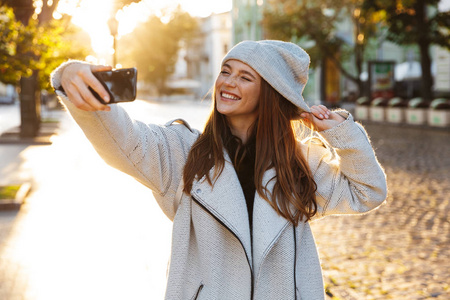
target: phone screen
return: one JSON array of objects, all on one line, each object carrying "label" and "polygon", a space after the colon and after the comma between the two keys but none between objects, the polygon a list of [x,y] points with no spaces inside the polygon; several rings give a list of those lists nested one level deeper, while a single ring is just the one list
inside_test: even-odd
[{"label": "phone screen", "polygon": [[[109,71],[97,72],[93,73],[96,77],[102,84],[108,92],[110,97],[110,103],[127,102],[136,100],[137,68],[128,68],[126,69],[121,69]],[[97,99],[103,103],[105,103],[101,98],[94,90],[90,88],[91,91]]]}]

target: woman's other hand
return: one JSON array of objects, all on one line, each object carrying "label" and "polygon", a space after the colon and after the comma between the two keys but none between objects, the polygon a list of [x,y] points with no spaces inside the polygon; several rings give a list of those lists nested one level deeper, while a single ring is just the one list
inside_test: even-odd
[{"label": "woman's other hand", "polygon": [[311,106],[311,113],[305,112],[300,115],[303,118],[314,125],[315,128],[319,131],[323,131],[331,128],[341,123],[345,120],[343,117],[336,113],[331,111],[323,105],[317,105]]},{"label": "woman's other hand", "polygon": [[111,108],[96,99],[89,89],[89,86],[99,94],[103,98],[105,102],[109,102],[109,96],[107,91],[93,74],[93,72],[104,71],[108,71],[113,69],[109,66],[94,65],[78,63],[73,63],[64,68],[61,77],[61,84],[70,101],[78,108],[87,111],[109,111]]}]

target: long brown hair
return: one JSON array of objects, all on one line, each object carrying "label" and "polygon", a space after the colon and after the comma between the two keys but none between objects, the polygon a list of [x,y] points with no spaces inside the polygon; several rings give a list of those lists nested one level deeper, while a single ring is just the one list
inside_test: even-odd
[{"label": "long brown hair", "polygon": [[[308,221],[317,213],[317,204],[315,198],[316,184],[297,141],[294,123],[300,121],[301,110],[286,99],[262,79],[260,97],[258,108],[258,117],[251,130],[256,136],[255,185],[257,193],[267,201],[277,213],[296,225],[301,221]],[[215,103],[216,90],[213,94],[214,107],[206,124],[204,131],[191,148],[183,173],[184,183],[184,192],[189,193],[192,188],[193,180],[205,176],[209,184],[214,185],[214,179],[218,177],[223,169],[225,163],[223,154],[224,142],[230,138],[231,132],[228,128],[226,117],[217,111]],[[271,192],[262,184],[264,172],[271,168],[275,168],[276,172],[275,184]],[[211,178],[209,172],[214,167],[213,179]]]}]

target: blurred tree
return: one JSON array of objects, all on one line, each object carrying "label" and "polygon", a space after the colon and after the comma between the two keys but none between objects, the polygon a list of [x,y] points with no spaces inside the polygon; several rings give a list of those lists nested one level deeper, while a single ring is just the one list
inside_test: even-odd
[{"label": "blurred tree", "polygon": [[[44,88],[50,89],[48,79],[51,71],[64,61],[70,58],[75,59],[81,59],[87,55],[87,49],[68,37],[75,33],[74,27],[70,23],[70,18],[66,15],[60,20],[53,20],[53,14],[59,3],[59,0],[46,1],[28,0],[0,0],[0,29],[2,36],[0,43],[0,81],[20,86],[21,124],[21,137],[32,137],[37,136],[40,126],[40,106],[39,91]],[[114,0],[115,12],[124,6],[138,1],[134,0]]]},{"label": "blurred tree", "polygon": [[[369,36],[373,36],[375,32],[375,25],[368,13],[362,6],[362,0],[324,0],[320,1],[306,0],[268,0],[264,13],[263,24],[267,38],[282,39],[305,45],[311,57],[313,67],[319,63],[325,65],[325,59],[331,60],[343,75],[358,86],[360,95],[363,91],[363,83],[360,78],[363,68],[364,52]],[[345,19],[351,19],[354,27],[354,36],[351,40],[347,37],[338,35],[336,26]],[[347,61],[350,57],[354,57],[354,67],[356,73],[346,69],[343,62]],[[322,81],[321,88],[321,98],[325,100],[325,85]]]},{"label": "blurred tree", "polygon": [[422,78],[421,82],[422,96],[425,100],[432,100],[432,89],[433,82],[431,72],[431,60],[429,51],[430,45],[435,44],[450,49],[450,11],[444,12],[439,12],[437,8],[440,0],[399,0],[395,1],[389,0],[364,0],[364,6],[367,10],[375,12],[382,16],[381,21],[388,27],[387,39],[401,45],[406,45],[417,44],[420,51],[420,59],[422,70]]},{"label": "blurred tree", "polygon": [[[53,13],[59,1],[41,1],[40,10],[36,10],[39,1],[27,0],[0,0],[1,9],[0,13],[6,22],[0,25],[3,35],[9,36],[7,40],[3,39],[0,41],[1,49],[8,49],[0,52],[2,56],[0,80],[20,87],[21,128],[20,135],[24,137],[36,137],[40,128],[40,100],[39,93],[42,88],[49,88],[48,78],[51,68],[62,61],[62,56],[69,53],[74,54],[75,58],[79,58],[75,49],[80,48],[67,48],[66,44],[62,43],[62,33],[66,31],[61,26],[68,23],[67,20],[53,20]],[[69,52],[64,53],[63,49]]]},{"label": "blurred tree", "polygon": [[17,44],[29,40],[25,30],[24,31],[20,22],[16,21],[15,16],[12,9],[2,6],[0,9],[0,33],[2,37],[0,41],[0,82],[2,82],[16,85],[19,82],[21,75],[26,73],[28,69],[24,66],[30,65],[28,61],[21,63],[20,58],[17,54]]},{"label": "blurred tree", "polygon": [[153,15],[144,23],[140,25],[130,34],[121,38],[121,43],[127,45],[130,49],[128,53],[129,57],[139,69],[139,79],[154,85],[160,94],[165,94],[169,91],[166,87],[166,82],[170,75],[174,72],[181,41],[191,38],[195,33],[198,28],[197,21],[186,12],[179,7],[174,11],[165,13],[163,17]]},{"label": "blurred tree", "polygon": [[37,26],[37,20],[30,20],[26,26],[22,23],[16,20],[12,9],[5,6],[0,8],[0,31],[2,38],[0,41],[0,82],[17,85],[22,77],[28,77],[32,75],[34,70],[38,70],[39,89],[51,89],[48,79],[51,71],[68,58],[75,59],[85,58],[89,51],[86,47],[72,41],[74,35],[78,33],[76,28],[71,25],[70,20],[67,15],[60,20],[53,20],[41,26]]}]

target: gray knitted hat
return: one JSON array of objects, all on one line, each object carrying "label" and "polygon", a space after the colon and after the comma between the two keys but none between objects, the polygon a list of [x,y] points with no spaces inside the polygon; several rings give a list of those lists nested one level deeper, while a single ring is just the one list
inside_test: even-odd
[{"label": "gray knitted hat", "polygon": [[295,44],[286,42],[271,40],[264,40],[262,41],[244,41],[233,47],[223,59],[222,66],[227,60],[234,59],[240,61],[248,65],[252,68],[277,91],[295,105],[305,111],[311,111],[303,98],[302,93],[308,79],[308,72],[310,61],[309,55],[301,48]]}]

